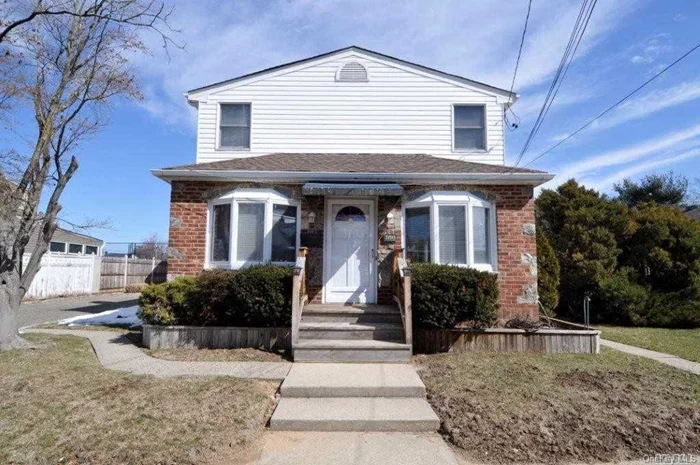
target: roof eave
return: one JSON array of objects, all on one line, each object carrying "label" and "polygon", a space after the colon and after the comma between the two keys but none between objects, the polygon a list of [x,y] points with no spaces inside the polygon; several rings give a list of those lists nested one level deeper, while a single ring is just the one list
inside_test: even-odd
[{"label": "roof eave", "polygon": [[460,184],[499,185],[523,185],[538,186],[554,178],[554,174],[542,172],[530,173],[511,172],[507,173],[382,173],[360,172],[317,172],[295,171],[256,171],[234,170],[199,170],[155,169],[151,171],[153,175],[169,183],[173,181],[213,181],[255,181],[284,182],[333,181],[337,182],[344,181],[373,181],[422,184],[443,184],[447,181]]}]

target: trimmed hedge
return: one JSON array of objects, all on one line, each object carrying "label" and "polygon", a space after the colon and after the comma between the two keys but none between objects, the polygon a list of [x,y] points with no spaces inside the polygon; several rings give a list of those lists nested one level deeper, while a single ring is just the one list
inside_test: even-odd
[{"label": "trimmed hedge", "polygon": [[139,300],[140,308],[138,315],[144,323],[159,325],[228,326],[251,327],[289,327],[291,323],[292,268],[273,265],[259,265],[239,271],[217,270],[207,270],[194,277],[180,277],[166,283],[147,286],[143,291]]},{"label": "trimmed hedge", "polygon": [[499,306],[499,293],[496,274],[456,266],[421,263],[411,264],[413,322],[415,327],[451,329],[457,326],[490,327],[495,323]]}]

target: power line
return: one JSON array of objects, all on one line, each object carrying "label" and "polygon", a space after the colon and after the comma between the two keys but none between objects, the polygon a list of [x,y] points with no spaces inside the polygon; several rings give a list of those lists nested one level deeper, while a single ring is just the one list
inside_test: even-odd
[{"label": "power line", "polygon": [[553,150],[582,131],[596,121],[624,102],[636,93],[663,74],[671,68],[683,60],[698,49],[700,48],[700,44],[699,43],[679,58],[648,80],[629,93],[621,99],[609,107],[598,115],[587,122],[585,124],[550,148],[540,154],[528,162],[525,166],[527,166],[540,159]]},{"label": "power line", "polygon": [[541,127],[551,106],[552,105],[570,65],[574,58],[579,45],[584,35],[598,0],[584,0],[581,7],[569,41],[557,69],[537,118],[513,167],[517,167],[523,158]]},{"label": "power line", "polygon": [[[521,38],[512,80],[510,88],[510,92],[512,93],[516,79],[525,39],[530,17],[532,2],[532,0],[529,0],[527,10],[525,21]],[[504,118],[508,129],[512,131],[518,127],[520,120],[510,106],[504,112]],[[510,111],[515,119],[513,123],[510,122],[507,116],[507,111]]]},{"label": "power line", "polygon": [[518,70],[525,39],[528,26],[531,9],[532,4],[532,0],[529,0],[528,5],[524,26],[522,34],[518,53],[515,66],[512,80],[510,88],[510,92],[512,93],[516,79],[517,74]]}]

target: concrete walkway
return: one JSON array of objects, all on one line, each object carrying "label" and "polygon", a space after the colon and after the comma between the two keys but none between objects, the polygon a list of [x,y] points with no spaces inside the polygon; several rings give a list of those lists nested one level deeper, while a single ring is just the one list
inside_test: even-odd
[{"label": "concrete walkway", "polygon": [[85,330],[38,329],[28,328],[21,331],[25,333],[40,333],[56,335],[67,335],[83,337],[89,339],[100,362],[106,369],[121,371],[139,375],[152,375],[158,377],[197,376],[226,376],[242,378],[273,380],[284,380],[293,363],[287,362],[192,362],[162,360],[150,356],[133,344],[130,339],[120,333],[108,331]]},{"label": "concrete walkway", "polygon": [[260,458],[249,464],[262,465],[375,465],[457,465],[458,463],[452,451],[437,433],[389,433],[375,432],[371,433],[353,432],[269,432],[264,435]]},{"label": "concrete walkway", "polygon": [[691,361],[672,355],[645,349],[604,339],[601,339],[601,345],[626,353],[651,359],[700,376],[700,363]]}]

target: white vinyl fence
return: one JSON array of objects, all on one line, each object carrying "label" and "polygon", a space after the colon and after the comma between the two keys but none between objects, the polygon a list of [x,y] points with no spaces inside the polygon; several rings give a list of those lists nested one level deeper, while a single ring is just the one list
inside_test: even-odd
[{"label": "white vinyl fence", "polygon": [[[87,294],[99,291],[100,281],[101,257],[94,255],[64,255],[47,253],[42,257],[41,267],[26,294],[24,299],[41,299],[53,297],[82,294]],[[24,258],[24,264],[28,263],[30,256],[28,253]]]}]

